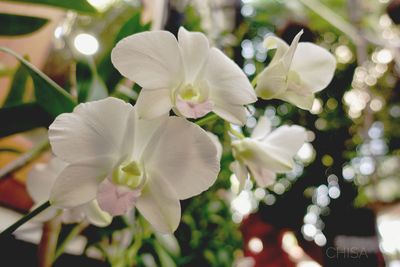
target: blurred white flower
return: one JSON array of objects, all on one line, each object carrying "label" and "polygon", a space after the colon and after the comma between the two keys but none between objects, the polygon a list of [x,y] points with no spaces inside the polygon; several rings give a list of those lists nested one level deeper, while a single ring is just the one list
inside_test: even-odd
[{"label": "blurred white flower", "polygon": [[219,50],[215,48],[211,48],[205,35],[199,32],[190,32],[181,27],[178,33],[178,40],[168,31],[157,31],[138,33],[121,40],[112,51],[112,62],[122,75],[133,81],[137,82],[142,87],[137,103],[139,118],[153,118],[167,113],[172,109],[179,115],[189,118],[199,118],[212,111],[223,118],[233,123],[242,125],[246,122],[247,112],[245,105],[255,102],[257,99],[252,86],[243,72],[236,64]]},{"label": "blurred white flower", "polygon": [[134,108],[129,104],[115,98],[110,97],[105,99],[78,105],[73,112],[58,116],[49,129],[49,138],[54,154],[69,164],[59,175],[52,189],[50,200],[53,205],[66,208],[78,206],[96,199],[103,210],[113,215],[123,215],[135,206],[157,231],[170,233],[176,229],[180,220],[180,200],[200,194],[214,183],[219,171],[219,165],[216,148],[204,130],[183,118],[164,116],[151,120],[140,120]]},{"label": "blurred white flower", "polygon": [[231,167],[240,183],[239,190],[242,190],[250,173],[260,187],[266,187],[270,185],[275,181],[277,173],[288,172],[292,170],[294,166],[293,158],[306,140],[306,132],[304,128],[296,125],[290,126],[282,126],[270,132],[271,128],[269,120],[265,117],[261,117],[250,138],[239,139],[232,142],[233,157],[237,160],[232,163]]},{"label": "blurred white flower", "polygon": [[[40,163],[35,165],[30,173],[29,173],[27,181],[27,190],[35,203],[35,207],[48,200],[50,196],[51,189],[57,177],[68,164],[58,158],[54,158],[47,164]],[[112,217],[107,213],[101,210],[96,200],[92,200],[92,201],[70,209],[62,209],[52,206],[35,217],[36,220],[42,221],[46,221],[57,215],[58,213],[62,211],[62,221],[65,223],[77,223],[86,219],[92,224],[99,226],[106,226],[111,223]]]},{"label": "blurred white flower", "polygon": [[304,42],[298,43],[303,31],[301,31],[295,37],[289,47],[282,39],[271,36],[267,37],[264,41],[264,45],[269,49],[276,49],[275,55],[270,63],[259,75],[257,79],[256,94],[263,99],[280,99],[293,104],[302,109],[311,110],[314,99],[314,94],[326,88],[332,79],[336,68],[336,61],[334,56],[325,49],[312,43]]},{"label": "blurred white flower", "polygon": [[391,177],[390,177],[378,180],[377,184],[372,184],[365,187],[364,191],[366,196],[370,199],[371,202],[376,201],[386,202],[388,203],[392,202],[397,199],[400,195],[400,182],[399,177],[393,176]]}]

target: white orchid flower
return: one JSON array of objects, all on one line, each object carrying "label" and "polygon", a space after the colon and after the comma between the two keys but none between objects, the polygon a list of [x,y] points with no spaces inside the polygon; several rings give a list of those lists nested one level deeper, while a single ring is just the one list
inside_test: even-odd
[{"label": "white orchid flower", "polygon": [[49,128],[49,138],[54,154],[69,164],[59,175],[52,189],[50,201],[53,205],[66,208],[78,206],[96,199],[102,209],[114,216],[125,214],[135,206],[157,231],[168,233],[173,232],[179,224],[181,210],[179,201],[199,194],[210,187],[215,181],[219,171],[219,165],[216,148],[204,130],[183,118],[162,116],[152,120],[139,120],[135,108],[119,99],[110,97],[105,99],[78,105],[73,112],[59,115]]},{"label": "white orchid flower", "polygon": [[144,32],[132,35],[120,41],[113,50],[111,56],[112,62],[122,75],[139,84],[142,88],[137,103],[139,118],[153,118],[169,112],[172,108],[176,114],[189,118],[199,118],[212,111],[224,119],[233,123],[242,125],[246,122],[247,112],[244,106],[257,100],[254,90],[243,71],[230,59],[218,49],[210,47],[208,40],[205,35],[199,32],[190,32],[181,27],[178,33],[178,40],[169,31],[160,31]]},{"label": "white orchid flower", "polygon": [[296,125],[290,126],[281,126],[270,133],[270,123],[266,117],[261,117],[250,138],[239,139],[232,142],[233,155],[236,160],[231,165],[232,170],[239,181],[239,191],[242,190],[250,173],[260,187],[266,187],[272,184],[276,179],[276,174],[281,173],[288,172],[292,170],[294,166],[293,158],[304,143],[306,139],[306,133],[304,128]]},{"label": "white orchid flower", "polygon": [[257,78],[256,94],[263,99],[280,99],[293,104],[302,109],[310,110],[314,100],[314,94],[326,88],[332,79],[336,68],[336,61],[333,55],[325,49],[312,43],[306,42],[298,42],[303,32],[302,30],[295,37],[289,47],[282,39],[271,36],[267,37],[264,41],[264,45],[269,49],[276,49],[275,55],[269,65],[261,72]]},{"label": "white orchid flower", "polygon": [[223,151],[223,148],[221,142],[219,140],[218,136],[211,132],[207,131],[206,132],[207,134],[215,146],[217,151],[217,156],[218,160],[221,160]]},{"label": "white orchid flower", "polygon": [[[40,163],[35,165],[28,175],[27,184],[27,190],[37,206],[41,204],[49,199],[51,190],[55,182],[57,177],[68,164],[58,158],[54,158],[47,164]],[[62,212],[62,221],[65,223],[77,223],[86,220],[95,225],[101,227],[109,225],[111,223],[112,217],[107,213],[101,210],[96,200],[92,200],[92,201],[70,209],[60,209],[53,206],[36,216],[35,219],[41,221],[46,221],[57,215],[60,212]]]}]

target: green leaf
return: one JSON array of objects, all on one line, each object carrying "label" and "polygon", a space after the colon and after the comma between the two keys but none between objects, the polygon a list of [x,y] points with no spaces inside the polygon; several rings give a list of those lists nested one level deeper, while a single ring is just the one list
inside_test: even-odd
[{"label": "green leaf", "polygon": [[[111,51],[109,51],[99,65],[98,70],[99,73],[106,83],[107,87],[113,90],[118,83],[122,78],[120,74],[113,66],[111,60]],[[150,29],[150,24],[141,24],[141,12],[137,11],[120,29],[115,38],[114,43],[115,44],[122,39],[132,34],[142,32]]]},{"label": "green leaf", "polygon": [[108,97],[108,90],[104,82],[98,74],[96,67],[92,59],[89,59],[88,65],[84,62],[79,62],[77,65],[77,70],[78,92],[78,98],[79,102],[83,102],[99,100]]},{"label": "green leaf", "polygon": [[58,116],[59,114],[68,112],[72,112],[74,107],[75,107],[75,103],[72,99],[68,93],[67,93],[60,87],[54,82],[50,83],[44,79],[38,74],[33,71],[30,71],[34,84],[35,88],[35,96],[38,103],[41,107],[54,117]]},{"label": "green leaf", "polygon": [[46,5],[65,9],[72,10],[83,13],[95,14],[98,13],[96,9],[85,0],[70,0],[66,1],[60,0],[8,0],[6,1],[15,2],[30,3],[35,4]]},{"label": "green leaf", "polygon": [[117,35],[115,40],[115,44],[124,38],[132,34],[150,30],[151,25],[150,23],[144,24],[141,23],[141,11],[137,11],[129,20],[125,22],[125,23],[121,28]]},{"label": "green leaf", "polygon": [[35,89],[35,95],[37,103],[46,111],[51,115],[55,117],[62,113],[71,112],[76,104],[72,97],[63,89],[42,72],[29,62],[13,51],[7,48],[0,47],[0,51],[2,51],[11,55],[18,59],[32,77]]},{"label": "green leaf", "polygon": [[80,61],[76,63],[76,79],[77,83],[78,101],[79,103],[84,102],[86,101],[91,84],[91,76],[92,76],[90,68],[86,62]]},{"label": "green leaf", "polygon": [[3,105],[3,107],[11,106],[14,105],[22,103],[23,99],[23,96],[25,92],[26,85],[27,79],[28,81],[29,74],[26,70],[22,65],[20,65],[14,75],[12,83],[5,101]]},{"label": "green leaf", "polygon": [[108,91],[106,86],[104,82],[96,73],[92,78],[92,82],[89,90],[89,94],[87,98],[87,101],[91,101],[103,99],[107,97],[108,95]]},{"label": "green leaf", "polygon": [[2,108],[0,110],[0,138],[6,136],[40,127],[48,127],[53,120],[51,116],[45,111],[36,103],[28,103]]},{"label": "green leaf", "polygon": [[35,17],[18,15],[10,14],[0,13],[0,21],[1,25],[6,25],[1,27],[0,28],[0,35],[11,36],[22,35],[32,33],[38,30],[44,26],[48,21],[47,19]]}]

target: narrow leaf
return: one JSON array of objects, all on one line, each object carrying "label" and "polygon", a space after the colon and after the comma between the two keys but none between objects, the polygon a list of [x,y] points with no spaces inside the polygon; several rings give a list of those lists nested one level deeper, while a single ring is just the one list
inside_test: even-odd
[{"label": "narrow leaf", "polygon": [[107,97],[108,95],[108,90],[105,83],[99,75],[97,71],[96,65],[92,59],[89,60],[89,64],[92,74],[92,81],[88,96],[87,101],[93,101],[102,99]]},{"label": "narrow leaf", "polygon": [[96,66],[92,58],[87,62],[79,62],[77,65],[77,70],[78,92],[78,98],[79,102],[83,102],[99,100],[108,97],[108,90],[103,80],[98,74]]},{"label": "narrow leaf", "polygon": [[12,83],[5,101],[3,105],[3,107],[11,106],[22,103],[27,81],[29,76],[29,74],[26,70],[22,65],[20,65],[14,75]]},{"label": "narrow leaf", "polygon": [[[63,89],[57,89],[53,84],[49,83],[36,73],[32,71],[30,71],[34,83],[35,89],[35,96],[37,101],[39,105],[51,115],[55,117],[62,113],[71,112],[75,105],[75,103]],[[65,92],[65,93],[60,92]]]},{"label": "narrow leaf", "polygon": [[85,0],[61,1],[63,0],[8,0],[6,1],[15,2],[30,3],[35,4],[46,5],[65,9],[72,10],[83,13],[96,14],[97,10]]},{"label": "narrow leaf", "polygon": [[48,21],[47,19],[35,17],[10,14],[0,13],[0,21],[1,25],[3,25],[0,29],[0,35],[8,36],[12,36],[21,35],[32,33],[38,30],[44,26]]},{"label": "narrow leaf", "polygon": [[55,117],[62,113],[71,112],[76,104],[75,102],[69,94],[57,84],[42,72],[29,62],[13,51],[7,48],[0,47],[0,51],[7,53],[17,58],[30,74],[33,80],[35,88],[35,95],[38,105],[39,105],[52,116]]}]

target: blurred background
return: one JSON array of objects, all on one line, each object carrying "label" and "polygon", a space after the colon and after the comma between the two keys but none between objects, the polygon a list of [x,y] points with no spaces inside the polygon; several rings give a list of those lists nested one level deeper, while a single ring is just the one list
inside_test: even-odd
[{"label": "blurred background", "polygon": [[[232,157],[230,151],[224,151],[220,176],[216,184],[208,191],[197,197],[183,202],[182,221],[174,236],[155,234],[141,217],[115,218],[109,228],[84,227],[53,266],[163,266],[216,266],[259,267],[298,266],[305,267],[328,266],[400,266],[400,0],[129,0],[14,0],[0,2],[0,46],[12,49],[41,70],[82,103],[95,94],[117,96],[134,104],[140,87],[123,79],[111,64],[110,53],[113,46],[124,37],[142,31],[164,29],[176,34],[181,24],[189,30],[204,32],[212,44],[222,50],[236,62],[251,79],[267,65],[273,54],[265,49],[262,43],[265,36],[275,34],[289,43],[300,30],[304,30],[301,41],[318,43],[334,54],[338,62],[336,74],[329,87],[318,95],[310,113],[280,101],[259,101],[251,107],[252,114],[243,130],[250,133],[260,115],[268,116],[274,127],[293,122],[307,128],[308,142],[299,150],[294,171],[280,176],[275,184],[267,188],[260,188],[248,181],[245,191],[237,195],[238,185],[229,168]],[[0,228],[4,229],[34,205],[25,188],[26,176],[35,163],[49,161],[49,148],[41,145],[46,137],[46,128],[55,118],[34,101],[33,92],[38,83],[18,60],[0,51],[0,217]],[[37,246],[40,242],[43,225],[31,222],[11,239],[0,244],[1,266],[36,266]],[[205,126],[220,137],[221,142],[229,142],[222,123],[218,121]],[[69,224],[61,230],[60,238],[64,240],[75,226]],[[21,165],[14,169],[16,160]]]}]

